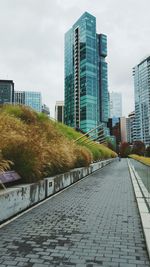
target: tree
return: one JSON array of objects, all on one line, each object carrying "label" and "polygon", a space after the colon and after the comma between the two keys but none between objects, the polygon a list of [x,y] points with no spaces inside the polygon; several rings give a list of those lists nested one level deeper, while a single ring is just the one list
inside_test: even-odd
[{"label": "tree", "polygon": [[109,137],[106,138],[107,146],[107,147],[116,152],[116,145],[115,140],[114,140]]},{"label": "tree", "polygon": [[120,149],[120,153],[121,157],[125,158],[128,157],[128,156],[131,152],[131,148],[129,143],[127,142],[123,142],[122,144],[121,142]]},{"label": "tree", "polygon": [[141,141],[136,141],[133,143],[132,154],[136,154],[140,156],[144,156],[145,152],[145,144]]}]

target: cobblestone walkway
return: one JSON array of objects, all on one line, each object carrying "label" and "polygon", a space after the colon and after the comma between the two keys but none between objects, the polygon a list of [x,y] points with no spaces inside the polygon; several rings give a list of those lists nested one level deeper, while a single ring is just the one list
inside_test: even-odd
[{"label": "cobblestone walkway", "polygon": [[0,229],[0,267],[11,267],[15,266],[34,267],[52,267],[56,266],[71,267],[98,267],[102,266],[137,267],[146,267],[150,266],[147,253],[139,215],[130,179],[126,159],[120,162],[116,162],[91,175],[82,181],[22,216],[8,225]]}]

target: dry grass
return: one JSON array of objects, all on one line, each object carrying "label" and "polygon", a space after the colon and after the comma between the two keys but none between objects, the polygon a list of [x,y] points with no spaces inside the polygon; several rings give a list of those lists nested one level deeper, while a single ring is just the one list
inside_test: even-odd
[{"label": "dry grass", "polygon": [[69,127],[54,122],[48,119],[48,117],[43,114],[39,114],[26,107],[20,106],[8,106],[0,107],[0,149],[1,153],[0,164],[0,171],[11,167],[11,162],[14,164],[13,169],[19,173],[23,180],[23,182],[34,182],[43,178],[44,177],[67,171],[75,167],[87,166],[94,160],[98,160],[106,158],[115,157],[116,155],[114,152],[104,146],[100,145],[95,146],[80,144],[80,142],[76,143],[73,141],[81,135]]},{"label": "dry grass", "polygon": [[150,158],[148,157],[141,156],[134,154],[133,154],[128,157],[130,157],[143,163],[149,166],[150,166]]}]

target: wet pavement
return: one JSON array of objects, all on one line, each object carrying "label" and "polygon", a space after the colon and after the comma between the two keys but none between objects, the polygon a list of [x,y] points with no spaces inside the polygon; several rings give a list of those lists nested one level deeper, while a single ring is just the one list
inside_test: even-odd
[{"label": "wet pavement", "polygon": [[102,266],[129,267],[146,267],[150,266],[140,218],[130,178],[126,160],[116,161],[107,166],[84,179],[78,183],[50,199],[46,202],[18,218],[14,221],[0,229],[0,267],[24,266],[25,267],[55,267],[59,266],[68,267],[98,267]]}]

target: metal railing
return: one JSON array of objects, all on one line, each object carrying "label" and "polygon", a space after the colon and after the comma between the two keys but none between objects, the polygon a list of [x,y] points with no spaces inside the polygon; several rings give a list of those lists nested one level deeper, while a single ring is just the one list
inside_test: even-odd
[{"label": "metal railing", "polygon": [[[86,144],[90,143],[94,145],[94,142],[97,146],[98,143],[102,143],[105,144],[106,142],[106,138],[104,134],[103,124],[101,124],[99,125],[94,128],[90,130],[86,133],[79,137],[75,140],[74,139],[75,144],[77,141],[81,141],[79,142],[82,143]],[[92,135],[90,134],[93,133]]]}]

